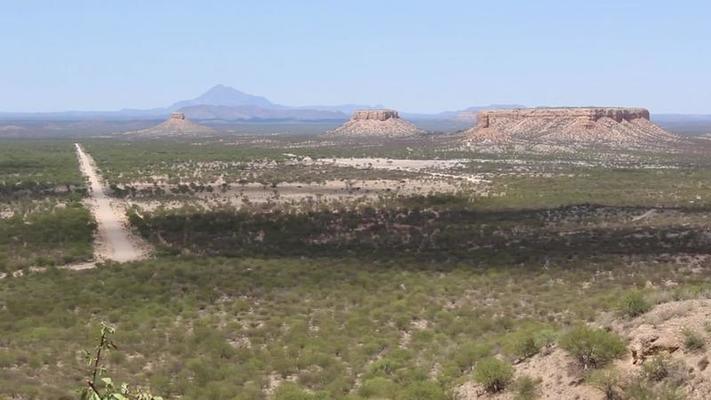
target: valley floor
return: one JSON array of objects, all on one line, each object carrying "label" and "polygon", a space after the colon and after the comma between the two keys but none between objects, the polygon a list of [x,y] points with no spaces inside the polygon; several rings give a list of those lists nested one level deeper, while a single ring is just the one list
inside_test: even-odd
[{"label": "valley floor", "polygon": [[[711,329],[705,321],[711,289],[711,163],[696,154],[483,154],[453,146],[451,140],[398,143],[333,144],[296,139],[260,138],[251,142],[132,142],[111,140],[12,142],[0,147],[0,190],[0,296],[0,399],[70,399],[86,379],[85,351],[94,348],[100,322],[115,327],[117,349],[107,352],[106,367],[114,381],[145,387],[167,399],[319,400],[324,399],[461,399],[604,398],[606,388],[626,399],[708,399],[707,354]],[[94,237],[101,238],[97,268],[67,271],[61,265],[91,265]],[[584,355],[586,339],[610,353],[607,359]],[[502,379],[500,388],[485,384],[489,372]],[[660,364],[667,375],[646,373]]]}]

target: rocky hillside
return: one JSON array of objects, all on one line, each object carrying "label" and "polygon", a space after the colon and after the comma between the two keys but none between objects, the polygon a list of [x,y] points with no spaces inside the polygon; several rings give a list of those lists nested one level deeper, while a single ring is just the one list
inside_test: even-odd
[{"label": "rocky hillside", "polygon": [[410,122],[400,118],[397,111],[386,109],[376,109],[374,110],[359,110],[354,112],[350,120],[340,127],[328,132],[332,135],[343,136],[363,136],[386,137],[398,137],[415,135],[423,132]]},{"label": "rocky hillside", "polygon": [[678,137],[653,124],[650,120],[649,111],[639,108],[536,108],[528,109],[483,111],[478,114],[476,127],[466,132],[468,141],[475,145],[507,145],[514,144],[554,145],[578,147],[596,145],[620,148],[656,148],[679,141]]},{"label": "rocky hillside", "polygon": [[[602,400],[609,399],[630,400],[643,399],[658,400],[669,399],[702,400],[711,398],[711,370],[708,355],[711,309],[711,300],[704,299],[671,302],[658,305],[650,311],[635,318],[611,321],[606,328],[623,340],[625,349],[617,358],[606,365],[586,368],[571,352],[556,345],[545,346],[539,353],[515,362],[513,368],[513,376],[517,378],[528,377],[536,388],[528,398],[551,399],[571,399]],[[480,384],[470,381],[457,388],[454,398],[458,400],[509,400],[521,398],[514,386],[495,392],[488,390]],[[603,344],[597,344],[589,355],[593,357],[602,353]],[[584,348],[591,338],[580,338],[580,349]]]},{"label": "rocky hillside", "polygon": [[210,136],[216,134],[212,128],[197,124],[187,119],[184,113],[176,112],[171,114],[168,120],[154,127],[149,128],[137,131],[126,132],[124,135],[136,137],[148,138],[171,137],[189,137]]}]

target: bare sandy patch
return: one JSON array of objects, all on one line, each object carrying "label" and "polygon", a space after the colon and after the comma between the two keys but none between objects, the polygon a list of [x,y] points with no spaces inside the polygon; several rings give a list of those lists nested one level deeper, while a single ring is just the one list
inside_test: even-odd
[{"label": "bare sandy patch", "polygon": [[459,159],[442,160],[430,159],[397,159],[375,158],[335,158],[331,159],[323,159],[316,161],[323,164],[364,169],[371,169],[394,170],[422,173],[437,178],[445,178],[460,179],[475,183],[485,182],[486,181],[482,176],[473,174],[460,174],[441,171],[449,171],[464,166],[467,160]]},{"label": "bare sandy patch", "polygon": [[[467,188],[474,190],[474,188],[451,179],[440,179],[427,178],[396,180],[389,179],[373,180],[331,180],[320,183],[305,183],[295,182],[281,183],[275,186],[252,183],[241,185],[232,185],[226,190],[207,191],[195,193],[182,197],[177,196],[172,199],[147,199],[135,198],[126,200],[129,206],[135,205],[146,211],[153,211],[159,208],[166,209],[176,209],[188,204],[197,205],[211,209],[222,206],[226,206],[240,208],[249,204],[262,204],[266,203],[281,204],[306,201],[322,202],[339,201],[374,200],[384,196],[399,196],[426,195],[436,193],[455,193]],[[169,191],[170,187],[165,185],[164,190]]]}]

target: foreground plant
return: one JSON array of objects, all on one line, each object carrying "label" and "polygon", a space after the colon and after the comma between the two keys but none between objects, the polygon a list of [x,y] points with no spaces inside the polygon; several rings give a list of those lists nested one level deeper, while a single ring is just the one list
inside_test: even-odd
[{"label": "foreground plant", "polygon": [[513,386],[514,392],[513,400],[532,400],[537,399],[540,395],[539,385],[540,383],[540,379],[535,379],[529,376],[522,376],[515,381]]},{"label": "foreground plant", "polygon": [[483,359],[478,363],[474,372],[474,378],[476,382],[482,385],[487,392],[494,393],[504,390],[512,381],[514,373],[512,366],[505,362],[493,357],[489,357]]},{"label": "foreground plant", "polygon": [[652,307],[641,292],[637,291],[631,291],[625,295],[622,299],[619,307],[622,314],[632,318],[636,317],[645,313],[649,311]]},{"label": "foreground plant", "polygon": [[622,398],[620,386],[621,386],[621,379],[619,374],[615,369],[609,368],[611,369],[597,370],[592,372],[588,379],[589,382],[603,393],[606,400],[617,400]]},{"label": "foreground plant", "polygon": [[115,332],[114,328],[102,322],[101,324],[99,340],[97,345],[93,354],[87,350],[86,354],[87,360],[90,367],[89,375],[86,381],[86,386],[81,389],[80,400],[163,400],[162,397],[152,395],[149,391],[140,388],[134,389],[129,388],[128,384],[124,383],[117,386],[107,374],[107,371],[102,362],[107,352],[118,349],[111,338]]},{"label": "foreground plant", "polygon": [[580,326],[573,329],[563,336],[560,341],[560,345],[578,360],[584,369],[601,367],[614,359],[623,355],[626,350],[625,344],[620,337],[613,333],[600,329],[594,329],[584,326]]},{"label": "foreground plant", "polygon": [[705,345],[705,341],[703,337],[697,332],[687,327],[682,330],[682,334],[684,338],[684,345],[687,351],[697,351],[703,349]]}]

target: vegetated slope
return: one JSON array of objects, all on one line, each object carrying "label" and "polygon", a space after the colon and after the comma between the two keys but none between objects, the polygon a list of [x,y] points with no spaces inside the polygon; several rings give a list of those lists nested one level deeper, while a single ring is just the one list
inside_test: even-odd
[{"label": "vegetated slope", "polygon": [[658,149],[671,144],[678,143],[681,139],[650,122],[648,110],[642,109],[613,108],[540,108],[530,109],[479,112],[477,125],[466,133],[468,141],[475,145],[503,145],[528,144],[565,146],[574,148],[579,147],[602,146],[629,149]]},{"label": "vegetated slope", "polygon": [[[595,366],[585,366],[571,351],[553,343],[545,343],[540,347],[531,343],[527,353],[513,364],[513,379],[530,379],[535,385],[539,399],[576,399],[600,400],[609,399],[670,399],[703,400],[711,398],[711,370],[706,348],[709,341],[709,325],[708,320],[711,315],[711,300],[700,300],[695,299],[664,303],[654,306],[648,303],[639,309],[654,308],[630,320],[624,315],[618,315],[607,327],[628,345],[616,358]],[[470,381],[457,388],[457,400],[511,400],[517,392],[515,385],[499,393],[490,393],[480,384]],[[583,349],[595,330],[588,328],[573,343]],[[606,344],[602,342],[595,347],[592,357],[603,352]],[[532,343],[536,333],[529,333]],[[525,335],[519,339],[524,343]]]},{"label": "vegetated slope", "polygon": [[[671,295],[684,295],[684,288],[707,289],[708,267],[692,273],[687,261],[628,260],[623,257],[583,259],[553,258],[549,262],[520,265],[509,261],[517,249],[501,247],[498,256],[482,264],[481,260],[438,262],[420,257],[403,258],[393,257],[376,262],[341,257],[219,258],[180,256],[135,263],[129,268],[103,268],[82,272],[58,271],[31,275],[0,287],[0,330],[5,348],[0,349],[0,395],[60,399],[74,392],[86,363],[76,355],[93,344],[89,325],[105,319],[117,327],[120,351],[110,356],[111,370],[122,380],[147,384],[154,393],[189,399],[204,399],[217,391],[221,398],[263,399],[270,395],[279,400],[290,398],[283,391],[299,392],[304,399],[368,399],[383,390],[392,398],[407,398],[408,393],[427,388],[437,400],[470,377],[479,360],[502,351],[505,360],[516,358],[507,345],[527,332],[553,332],[596,317],[600,311],[613,310],[621,292],[638,284],[641,276]],[[677,287],[665,288],[664,281],[676,281]],[[33,380],[37,373],[43,375],[42,385]],[[708,266],[708,259],[696,265]]]}]

